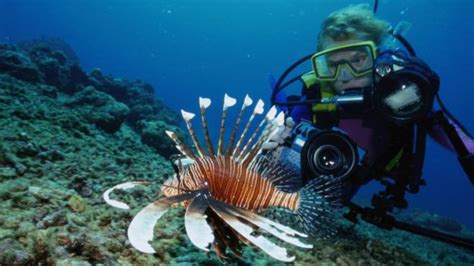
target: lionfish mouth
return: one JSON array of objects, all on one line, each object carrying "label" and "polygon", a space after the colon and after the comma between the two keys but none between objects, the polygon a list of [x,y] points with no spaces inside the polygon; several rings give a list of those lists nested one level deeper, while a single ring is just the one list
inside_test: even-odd
[{"label": "lionfish mouth", "polygon": [[[183,158],[176,161],[177,173],[162,185],[161,190],[164,197],[143,208],[133,219],[128,228],[128,238],[133,247],[145,253],[156,253],[150,244],[157,221],[173,206],[180,202],[186,202],[185,229],[191,242],[198,248],[207,252],[213,247],[219,258],[226,258],[226,250],[230,250],[235,256],[242,257],[241,245],[251,243],[275,259],[285,262],[295,261],[295,256],[289,256],[286,248],[278,243],[283,242],[302,248],[310,249],[314,246],[300,241],[310,235],[327,237],[334,234],[332,209],[338,206],[340,195],[340,183],[326,177],[317,178],[301,189],[291,192],[289,188],[299,177],[276,161],[262,154],[262,150],[272,137],[284,129],[284,114],[272,106],[250,135],[249,131],[255,118],[264,112],[262,99],[257,102],[245,126],[241,129],[240,124],[245,111],[254,101],[247,95],[244,100],[233,129],[226,150],[223,143],[227,110],[236,104],[236,100],[225,94],[217,148],[213,147],[206,120],[206,111],[211,104],[211,99],[200,98],[201,120],[206,150],[198,142],[196,133],[190,121],[196,116],[191,112],[181,111],[195,149],[185,145],[174,132],[166,131],[167,135],[174,141]],[[301,221],[305,234],[282,224],[261,216],[256,212],[271,207],[282,207],[290,210]],[[116,189],[126,190],[139,185],[150,185],[146,182],[129,182],[112,187],[105,192],[103,198],[108,204],[121,209],[129,209],[127,204],[110,198],[111,192]],[[242,132],[236,142],[238,131]]]}]

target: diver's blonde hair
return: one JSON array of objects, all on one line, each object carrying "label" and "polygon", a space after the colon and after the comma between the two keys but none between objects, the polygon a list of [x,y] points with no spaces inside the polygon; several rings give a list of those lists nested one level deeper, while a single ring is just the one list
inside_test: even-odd
[{"label": "diver's blonde hair", "polygon": [[322,24],[320,33],[318,37],[317,49],[319,51],[323,50],[326,40],[331,39],[335,41],[343,41],[351,39],[358,39],[371,40],[378,46],[382,41],[385,35],[390,28],[390,24],[386,21],[376,18],[373,13],[369,8],[368,4],[360,4],[356,5],[351,5],[345,8],[336,11],[330,14]]}]

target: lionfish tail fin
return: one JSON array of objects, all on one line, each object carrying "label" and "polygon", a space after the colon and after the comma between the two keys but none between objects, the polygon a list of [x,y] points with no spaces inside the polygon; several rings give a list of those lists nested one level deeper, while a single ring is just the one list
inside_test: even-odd
[{"label": "lionfish tail fin", "polygon": [[321,176],[312,180],[300,190],[300,200],[299,205],[296,211],[305,232],[312,236],[322,238],[327,238],[333,236],[337,233],[335,218],[335,214],[336,210],[340,205],[342,194],[342,186],[340,180],[331,176]]}]

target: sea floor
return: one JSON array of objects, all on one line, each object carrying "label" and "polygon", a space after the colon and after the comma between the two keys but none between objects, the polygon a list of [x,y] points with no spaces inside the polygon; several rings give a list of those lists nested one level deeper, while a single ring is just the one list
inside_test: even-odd
[{"label": "sea floor", "polygon": [[[104,75],[98,70],[87,73],[67,62],[65,54],[42,47],[29,50],[5,45],[0,48],[0,265],[159,265],[218,265],[223,264],[268,265],[282,264],[253,247],[245,247],[242,258],[236,258],[230,254],[227,260],[219,260],[214,252],[205,253],[192,245],[185,233],[182,207],[173,208],[162,217],[155,228],[152,245],[158,253],[152,255],[140,253],[131,246],[126,235],[128,225],[135,214],[142,208],[159,197],[160,184],[174,173],[167,157],[171,145],[165,141],[164,129],[172,128],[179,132],[177,117],[160,102],[150,100],[150,88],[142,82],[132,82]],[[474,252],[397,230],[387,231],[362,222],[356,225],[341,220],[336,237],[325,240],[315,240],[313,250],[303,250],[296,247],[288,247],[289,252],[295,255],[296,265],[474,265]],[[406,214],[405,219],[422,224],[433,224],[466,237],[474,236],[456,221],[420,211]],[[115,209],[105,204],[102,195],[106,189],[126,181],[152,181],[152,186],[134,188],[126,192],[116,192],[113,197],[130,204],[131,210]]]}]

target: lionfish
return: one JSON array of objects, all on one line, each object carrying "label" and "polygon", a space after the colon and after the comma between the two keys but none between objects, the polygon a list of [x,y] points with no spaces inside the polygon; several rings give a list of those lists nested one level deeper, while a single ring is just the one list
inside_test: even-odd
[{"label": "lionfish", "polygon": [[[272,106],[250,136],[247,135],[255,117],[264,113],[263,100],[258,101],[243,130],[239,126],[245,110],[253,103],[252,99],[246,95],[236,121],[226,149],[223,144],[227,109],[236,104],[236,99],[225,95],[217,149],[213,147],[206,120],[206,110],[211,104],[211,99],[199,97],[203,133],[206,143],[206,151],[199,142],[191,122],[195,114],[181,110],[185,122],[195,149],[195,152],[176,136],[174,132],[166,131],[167,135],[173,140],[182,156],[174,165],[176,173],[160,187],[164,197],[143,208],[133,219],[128,228],[128,238],[132,246],[144,253],[155,253],[149,242],[153,239],[153,233],[156,223],[169,208],[177,203],[184,202],[186,209],[184,222],[186,232],[190,240],[197,248],[208,252],[212,245],[219,258],[227,258],[225,254],[228,247],[237,257],[241,258],[241,244],[251,243],[275,259],[286,262],[291,262],[296,258],[288,255],[286,248],[278,244],[273,237],[298,247],[309,249],[314,246],[303,242],[300,239],[313,235],[326,237],[335,233],[332,216],[332,209],[337,205],[339,184],[327,178],[316,178],[302,188],[294,189],[294,181],[298,176],[262,152],[274,134],[279,134],[284,126],[284,112],[277,113],[277,109]],[[305,234],[260,215],[260,211],[272,207],[285,208],[300,220]],[[127,182],[108,189],[103,196],[107,203],[118,208],[129,209],[127,204],[112,199],[108,196],[115,189],[125,190],[138,185],[149,185],[149,182]],[[238,130],[242,132],[235,145],[235,140]]]}]

